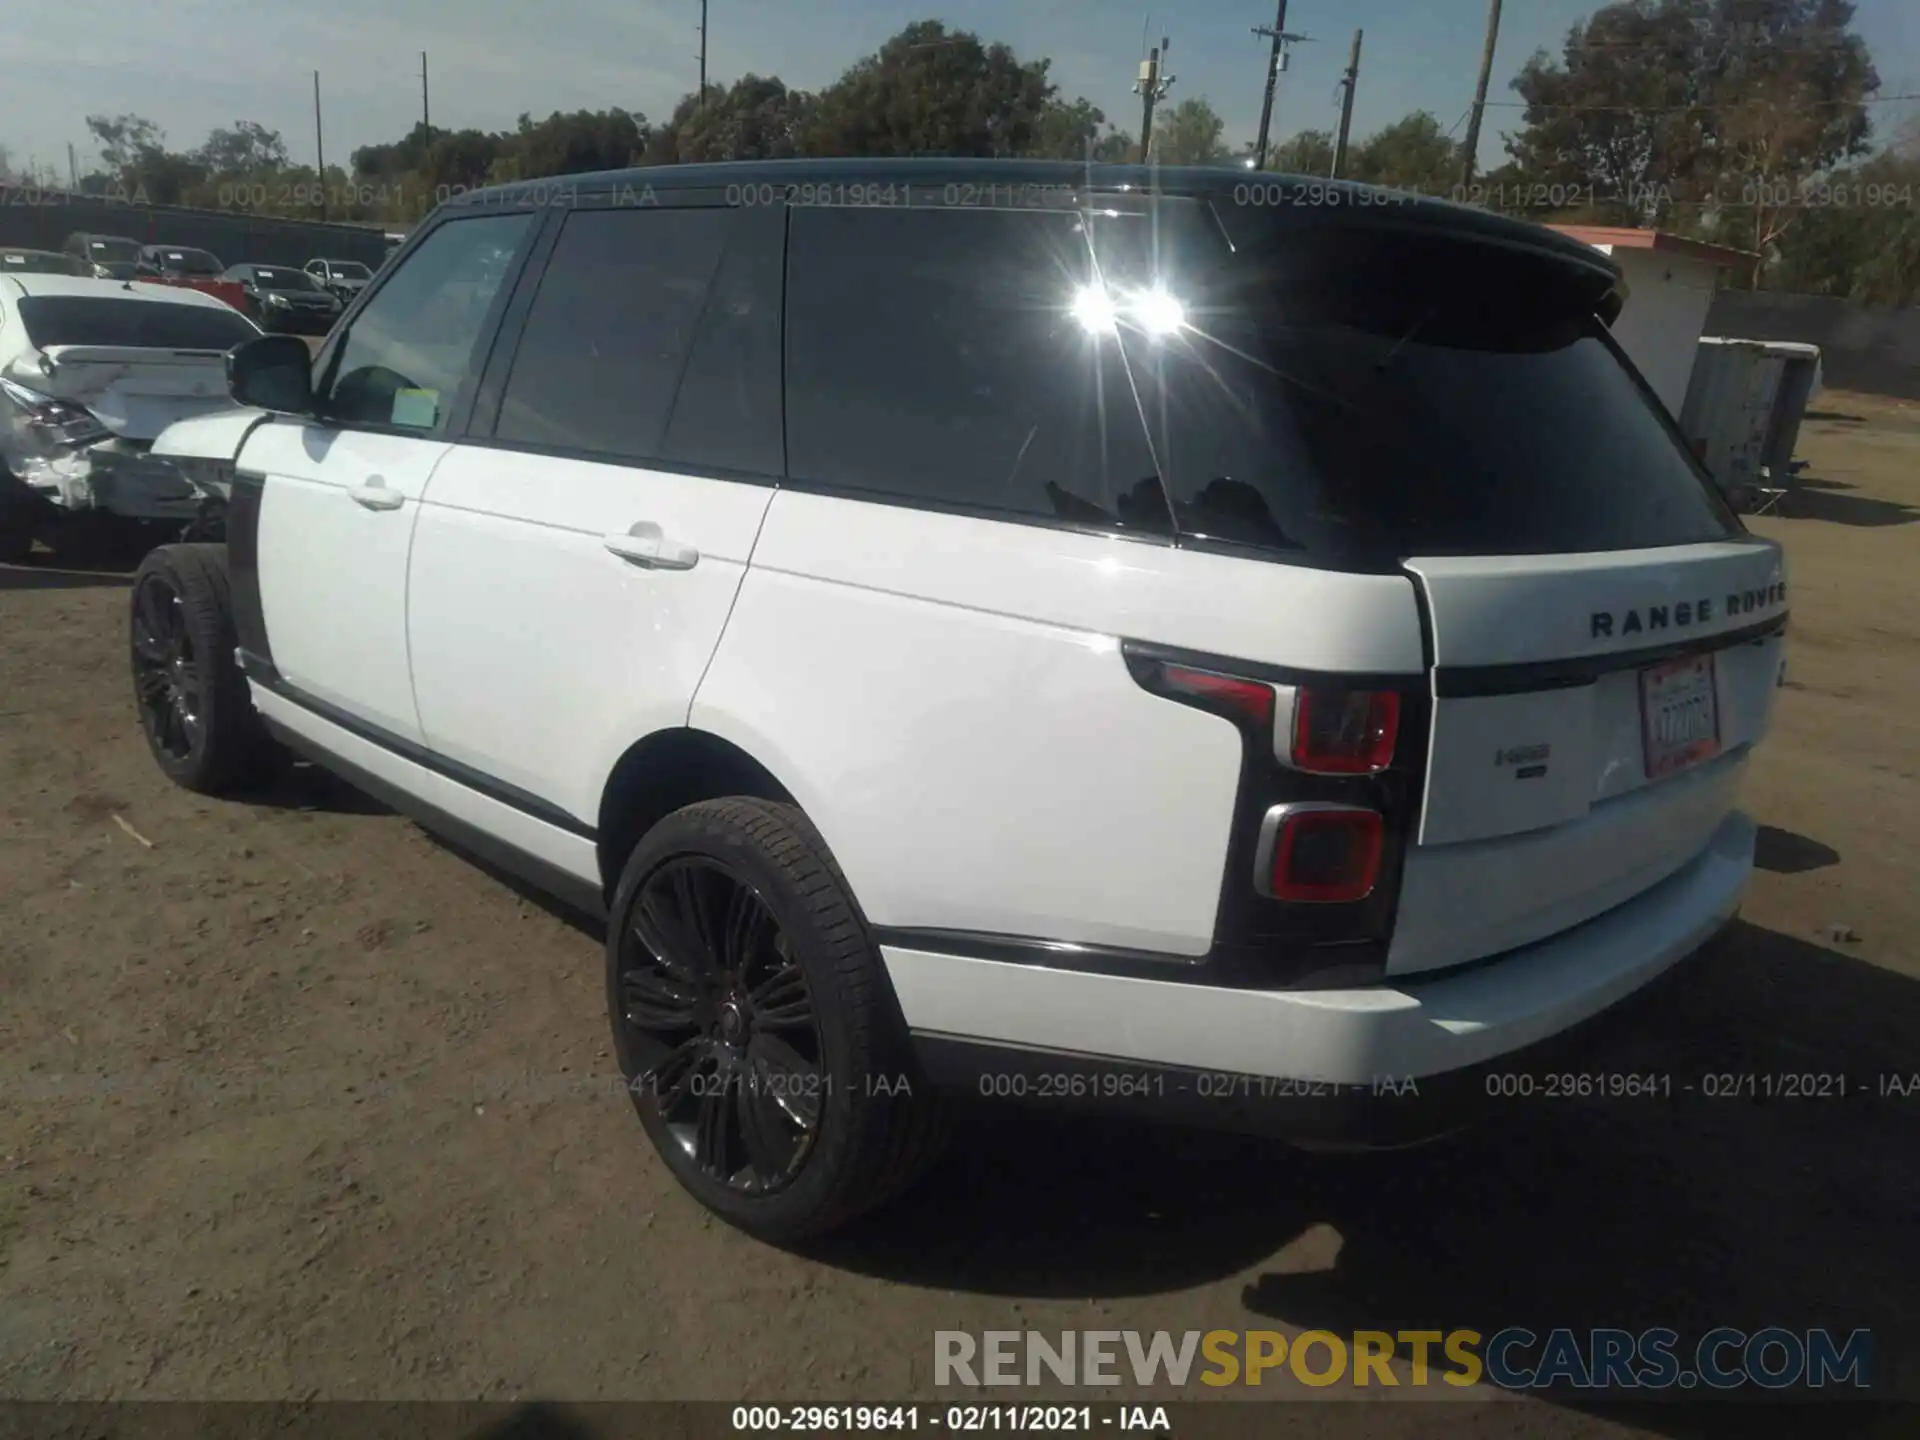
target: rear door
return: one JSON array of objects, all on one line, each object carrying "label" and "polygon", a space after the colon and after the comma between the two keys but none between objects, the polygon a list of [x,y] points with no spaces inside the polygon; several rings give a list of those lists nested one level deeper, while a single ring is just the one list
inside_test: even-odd
[{"label": "rear door", "polygon": [[257,571],[268,659],[286,686],[384,740],[421,740],[407,657],[407,563],[420,501],[435,467],[448,452],[447,429],[469,390],[472,365],[502,291],[499,254],[515,255],[534,223],[531,212],[467,216],[439,226],[391,276],[320,360],[319,398],[322,418],[282,417],[252,433],[238,459],[234,507],[241,520],[240,547]]},{"label": "rear door", "polygon": [[426,743],[437,753],[593,826],[605,780],[626,747],[654,731],[685,724],[692,696],[724,627],[783,463],[779,331],[785,218],[776,211],[726,208],[716,203],[573,210],[555,217],[550,252],[529,267],[469,432],[435,471],[412,546],[409,616],[413,679]]}]

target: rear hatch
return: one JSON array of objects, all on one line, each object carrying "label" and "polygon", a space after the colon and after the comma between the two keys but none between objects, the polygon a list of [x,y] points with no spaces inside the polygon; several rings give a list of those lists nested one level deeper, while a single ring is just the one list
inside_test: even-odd
[{"label": "rear hatch", "polygon": [[174,421],[232,406],[225,377],[225,351],[259,333],[237,312],[202,304],[179,304],[131,293],[124,296],[28,295],[17,303],[34,351],[10,362],[9,376],[39,393],[86,407],[109,430],[126,441],[150,441]]},{"label": "rear hatch", "polygon": [[1101,255],[1118,283],[1166,288],[1186,317],[1177,345],[1129,338],[1134,383],[1180,532],[1192,543],[1281,562],[1404,577],[1423,610],[1430,693],[1422,782],[1411,805],[1386,969],[1398,974],[1461,964],[1543,939],[1627,901],[1696,858],[1731,810],[1748,750],[1765,731],[1778,681],[1787,597],[1779,547],[1746,533],[1605,326],[1620,304],[1616,273],[1598,253],[1552,233],[1457,208],[1345,201],[1285,203],[1285,191],[1265,205],[1213,202],[1202,215],[1164,205],[1149,253]]}]

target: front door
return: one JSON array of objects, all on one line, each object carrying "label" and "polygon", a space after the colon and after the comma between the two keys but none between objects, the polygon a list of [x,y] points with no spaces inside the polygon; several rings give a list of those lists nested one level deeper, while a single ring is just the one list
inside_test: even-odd
[{"label": "front door", "polygon": [[289,689],[375,731],[417,744],[422,739],[407,655],[407,563],[422,496],[450,445],[444,438],[513,254],[530,231],[530,213],[498,213],[444,223],[391,275],[322,362],[317,380],[319,419],[283,417],[253,433],[241,454],[236,485],[260,487],[255,545],[268,658]]}]

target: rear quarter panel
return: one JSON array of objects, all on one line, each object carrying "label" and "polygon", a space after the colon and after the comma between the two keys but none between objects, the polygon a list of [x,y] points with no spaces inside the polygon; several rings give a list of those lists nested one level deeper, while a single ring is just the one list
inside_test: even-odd
[{"label": "rear quarter panel", "polygon": [[774,499],[727,629],[694,703],[690,723],[735,741],[767,765],[816,821],[873,925],[962,929],[1199,957],[1211,944],[1241,758],[1241,740],[1229,722],[1148,694],[1133,681],[1118,648],[1123,637],[1256,660],[1352,670],[1419,671],[1419,630],[1410,583],[1395,576],[1335,576],[1144,543],[782,491]]}]

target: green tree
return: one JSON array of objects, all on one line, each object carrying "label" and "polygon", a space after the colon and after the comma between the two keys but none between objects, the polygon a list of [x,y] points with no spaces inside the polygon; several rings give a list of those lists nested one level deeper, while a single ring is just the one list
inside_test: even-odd
[{"label": "green tree", "polygon": [[1156,118],[1153,127],[1153,158],[1163,165],[1225,165],[1233,159],[1233,153],[1220,138],[1226,132],[1227,122],[1221,119],[1204,95],[1191,95]]},{"label": "green tree", "polygon": [[1920,304],[1920,122],[1916,122],[1912,141],[1897,144],[1866,162],[1836,171],[1811,188],[1797,222],[1781,236],[1777,268],[1767,277],[1772,286],[1795,293],[1835,295],[1874,305],[1904,307]]},{"label": "green tree", "polygon": [[291,161],[280,133],[253,122],[241,120],[230,128],[215,128],[194,155],[195,161],[211,176],[240,176],[285,169]]},{"label": "green tree", "polygon": [[1864,101],[1880,84],[1862,41],[1848,30],[1855,9],[1850,0],[1621,0],[1570,29],[1559,61],[1537,51],[1512,83],[1526,105],[1523,128],[1506,139],[1516,178],[1571,197],[1586,212],[1620,224],[1676,223],[1675,204],[1687,207],[1677,221],[1751,247],[1773,247],[1798,211],[1771,201],[1864,150],[1869,130]]},{"label": "green tree", "polygon": [[815,100],[806,92],[791,90],[777,77],[748,74],[727,87],[709,85],[704,101],[693,91],[681,99],[668,123],[654,131],[645,156],[649,164],[791,158],[798,153],[798,133]]},{"label": "green tree", "polygon": [[1335,139],[1330,131],[1308,129],[1296,133],[1269,150],[1265,169],[1281,173],[1317,177],[1330,175]]},{"label": "green tree", "polygon": [[873,54],[860,60],[820,95],[799,131],[799,152],[813,156],[1014,156],[1031,153],[1056,87],[1047,79],[1048,61],[1022,63],[1005,44],[985,44],[972,32],[950,31],[938,20],[912,23]]},{"label": "green tree", "polygon": [[1082,97],[1069,102],[1051,101],[1043,110],[1038,120],[1030,154],[1036,157],[1114,163],[1126,161],[1135,143],[1131,135],[1112,126],[1101,109]]},{"label": "green tree", "polygon": [[650,133],[644,115],[616,108],[604,111],[555,112],[537,123],[525,112],[519,118],[517,129],[505,138],[490,168],[490,175],[499,180],[528,180],[546,177],[618,169],[641,162]]},{"label": "green tree", "polygon": [[1366,137],[1356,145],[1350,143],[1345,172],[1347,177],[1373,185],[1443,196],[1450,191],[1458,171],[1458,147],[1441,128],[1436,118],[1426,111],[1412,113]]}]

